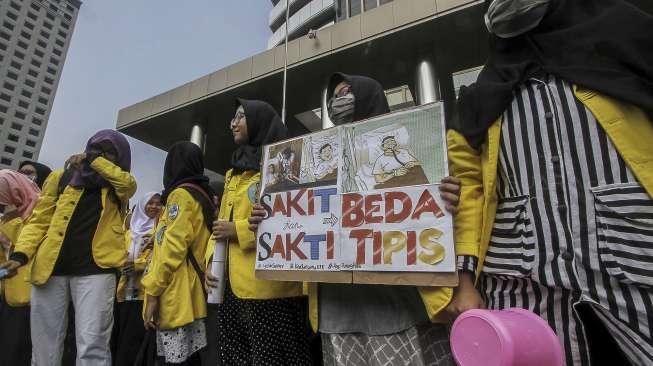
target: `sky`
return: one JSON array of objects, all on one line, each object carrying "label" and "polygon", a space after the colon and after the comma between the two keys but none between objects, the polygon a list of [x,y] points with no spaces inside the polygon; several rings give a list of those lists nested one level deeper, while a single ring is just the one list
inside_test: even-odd
[{"label": "sky", "polygon": [[[118,110],[222,68],[247,57],[265,50],[271,32],[268,26],[268,16],[273,4],[268,0],[85,0],[81,7],[48,124],[39,160],[54,168],[60,168],[70,155],[82,152],[88,138],[100,129],[115,128]],[[132,150],[132,171],[139,185],[134,201],[148,191],[161,191],[165,152],[129,137]]]}]

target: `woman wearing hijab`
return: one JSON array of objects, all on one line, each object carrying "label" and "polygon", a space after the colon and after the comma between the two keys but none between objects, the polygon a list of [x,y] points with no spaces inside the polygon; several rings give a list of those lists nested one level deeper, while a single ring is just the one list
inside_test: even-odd
[{"label": "woman wearing hijab", "polygon": [[523,1],[495,0],[486,14],[486,23],[491,34],[490,56],[476,83],[461,90],[456,129],[448,132],[449,154],[453,174],[462,177],[462,192],[456,231],[456,241],[480,241],[479,257],[468,267],[478,275],[478,287],[489,309],[520,307],[540,314],[556,332],[565,351],[566,365],[650,365],[653,361],[653,273],[650,269],[653,256],[653,208],[653,150],[648,142],[653,140],[653,48],[651,44],[653,17],[620,0],[587,0]]},{"label": "woman wearing hijab", "polygon": [[114,130],[102,130],[90,138],[83,153],[71,157],[67,162],[67,170],[54,171],[47,180],[32,216],[21,232],[9,261],[0,266],[9,270],[11,275],[32,260],[31,271],[31,331],[34,362],[40,366],[60,365],[67,320],[67,309],[70,302],[74,304],[77,351],[77,365],[112,365],[109,344],[113,321],[113,304],[115,296],[117,269],[124,264],[127,254],[124,245],[123,216],[129,199],[136,189],[135,178],[130,174],[131,156],[129,143],[124,136]]},{"label": "woman wearing hijab", "polygon": [[161,211],[161,194],[156,192],[149,192],[139,199],[135,206],[131,215],[126,241],[128,254],[126,264],[122,269],[122,273],[117,288],[116,322],[114,334],[114,340],[116,345],[114,365],[133,365],[140,346],[143,341],[145,334],[142,320],[143,300],[143,293],[140,287],[140,281],[151,256],[153,245],[153,230],[157,219]]},{"label": "woman wearing hijab", "polygon": [[[30,288],[28,266],[21,268],[16,276],[0,281],[0,365],[30,366],[31,362],[30,314],[29,302],[30,298]],[[0,223],[0,250],[3,260],[8,258],[24,224],[29,218],[37,201],[40,192],[35,183],[25,176],[10,170],[0,170],[0,209],[3,213]]]},{"label": "woman wearing hijab", "polygon": [[[311,283],[309,287],[310,320],[314,330],[321,332],[324,365],[453,365],[449,349],[447,328],[444,323],[450,319],[450,313],[455,313],[455,302],[451,301],[453,290],[449,288],[432,288],[405,286]],[[330,119],[337,125],[358,121],[390,112],[383,88],[377,81],[367,77],[336,73],[331,77],[328,91]],[[457,201],[458,185],[456,179],[446,177],[441,186],[443,199],[447,202],[447,209],[454,212]],[[251,229],[255,231],[258,224],[266,214],[261,206],[257,204],[250,219]],[[460,257],[461,262],[467,257]],[[431,324],[430,320],[439,324]]]},{"label": "woman wearing hijab", "polygon": [[[302,298],[302,283],[259,280],[255,277],[256,236],[248,227],[248,219],[258,195],[262,146],[286,138],[287,131],[276,112],[270,105],[262,101],[238,99],[235,116],[229,124],[238,147],[232,156],[232,168],[226,173],[224,193],[218,219],[214,222],[213,233],[216,240],[227,242],[228,270],[223,304],[219,306],[219,354],[222,365],[312,365],[311,357],[306,336],[305,321],[302,316],[306,298]],[[212,259],[214,245],[212,241],[207,251],[207,264]],[[207,286],[216,287],[215,278],[207,273]]]},{"label": "woman wearing hijab", "polygon": [[23,161],[19,166],[19,172],[25,175],[33,181],[41,190],[45,181],[52,171],[49,167],[43,164],[33,161]]},{"label": "woman wearing hijab", "polygon": [[214,194],[204,173],[203,153],[199,147],[189,142],[178,142],[172,146],[166,158],[163,179],[164,191],[162,197],[164,208],[155,230],[152,259],[141,282],[145,297],[143,317],[147,329],[156,331],[157,354],[166,365],[200,365],[199,351],[207,345],[204,319],[206,315],[206,298],[203,285],[204,274],[200,265],[205,253],[213,217],[215,213]]}]

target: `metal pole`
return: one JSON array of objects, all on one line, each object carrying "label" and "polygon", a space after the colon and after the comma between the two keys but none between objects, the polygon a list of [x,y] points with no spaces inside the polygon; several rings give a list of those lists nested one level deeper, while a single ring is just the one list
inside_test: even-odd
[{"label": "metal pole", "polygon": [[420,105],[436,102],[442,99],[441,98],[439,84],[432,62],[427,59],[422,59],[418,64],[416,70],[416,94],[417,104]]},{"label": "metal pole", "polygon": [[199,124],[194,124],[191,130],[190,141],[191,142],[199,147],[204,151],[204,132],[202,126]]},{"label": "metal pole", "polygon": [[282,115],[281,117],[284,124],[286,123],[286,107],[287,79],[288,57],[288,33],[289,25],[288,27],[289,19],[289,0],[286,0],[286,10],[285,33],[285,40],[284,44],[285,50],[284,69],[283,76],[283,81],[282,104]]}]

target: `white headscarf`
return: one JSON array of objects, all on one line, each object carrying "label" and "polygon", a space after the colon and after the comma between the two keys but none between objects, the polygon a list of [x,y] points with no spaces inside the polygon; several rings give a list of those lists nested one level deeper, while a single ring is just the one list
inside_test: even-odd
[{"label": "white headscarf", "polygon": [[146,206],[153,196],[161,194],[157,192],[148,192],[140,199],[135,206],[130,222],[131,238],[131,244],[129,248],[129,260],[134,261],[136,257],[140,255],[143,245],[142,239],[144,235],[148,234],[153,228],[156,220],[148,217],[145,211]]}]

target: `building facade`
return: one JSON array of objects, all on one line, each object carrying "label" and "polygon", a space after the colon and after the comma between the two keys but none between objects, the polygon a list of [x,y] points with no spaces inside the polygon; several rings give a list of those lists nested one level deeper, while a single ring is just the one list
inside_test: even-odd
[{"label": "building facade", "polygon": [[[487,2],[483,0],[331,0],[289,0],[292,14],[303,19],[301,10],[315,3],[313,15],[321,8],[331,12],[332,25],[320,28],[315,24],[303,22],[305,28],[318,30],[309,36],[308,31],[292,34],[286,50],[283,43],[272,42],[273,47],[174,88],[119,110],[116,127],[119,131],[166,151],[177,141],[189,139],[204,148],[206,168],[223,175],[229,167],[231,154],[236,147],[226,126],[233,116],[236,98],[266,100],[278,111],[282,110],[283,69],[287,59],[286,125],[292,137],[329,127],[330,121],[325,111],[327,82],[334,72],[369,76],[379,81],[384,88],[391,108],[395,109],[439,101],[444,104],[447,123],[453,123],[452,112],[460,86],[474,81],[488,56],[488,35],[484,20]],[[284,29],[285,16],[278,7],[270,17],[272,30]],[[653,15],[653,1],[629,0]],[[278,0],[274,6],[285,6],[285,0]]]},{"label": "building facade", "polygon": [[0,6],[0,168],[17,168],[22,160],[37,160],[74,28],[81,2],[77,0],[2,0]]},{"label": "building facade", "polygon": [[311,30],[318,30],[333,24],[338,21],[342,21],[346,19],[360,14],[361,12],[371,10],[377,7],[393,1],[394,0],[271,0],[274,6],[269,15],[269,24],[270,28],[273,33],[268,42],[268,50],[284,42],[286,31],[286,6],[289,2],[290,9],[288,26],[289,40],[293,40],[305,35]]}]

